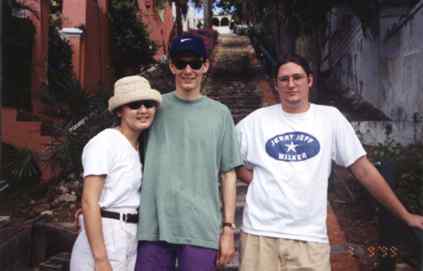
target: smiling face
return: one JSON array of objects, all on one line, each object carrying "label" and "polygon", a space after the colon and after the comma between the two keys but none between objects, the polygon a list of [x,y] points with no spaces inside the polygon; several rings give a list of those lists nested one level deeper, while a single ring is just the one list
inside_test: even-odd
[{"label": "smiling face", "polygon": [[200,94],[202,80],[204,75],[208,71],[209,63],[206,59],[205,61],[198,57],[193,55],[185,55],[183,56],[179,56],[172,60],[169,66],[170,66],[171,72],[175,75],[175,79],[176,91],[178,92],[194,94]]},{"label": "smiling face", "polygon": [[301,113],[307,111],[309,107],[309,93],[313,82],[313,78],[311,74],[307,75],[306,71],[299,65],[293,62],[287,62],[279,67],[276,79],[275,86],[278,92],[280,100],[282,107],[286,112],[291,113]]},{"label": "smiling face", "polygon": [[139,133],[146,129],[150,127],[154,119],[156,112],[157,108],[157,104],[152,101],[139,101],[135,102],[121,106],[117,112],[118,117],[121,119],[120,127],[124,130],[129,130],[136,133]]}]

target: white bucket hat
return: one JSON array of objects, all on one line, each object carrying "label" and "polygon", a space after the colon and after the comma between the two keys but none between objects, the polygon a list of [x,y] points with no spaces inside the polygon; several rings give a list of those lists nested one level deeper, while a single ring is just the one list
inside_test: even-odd
[{"label": "white bucket hat", "polygon": [[109,99],[108,104],[108,110],[111,112],[118,107],[135,101],[146,100],[151,100],[156,101],[159,107],[162,99],[160,92],[154,89],[152,89],[148,80],[141,76],[136,75],[134,76],[130,76],[124,77],[116,81],[114,85],[114,95]]}]

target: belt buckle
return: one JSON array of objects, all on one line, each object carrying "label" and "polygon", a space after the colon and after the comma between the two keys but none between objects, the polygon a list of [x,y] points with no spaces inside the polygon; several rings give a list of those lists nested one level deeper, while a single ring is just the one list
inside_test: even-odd
[{"label": "belt buckle", "polygon": [[126,223],[127,223],[127,222],[129,218],[128,214],[124,213],[122,215],[121,213],[122,219],[122,221]]}]

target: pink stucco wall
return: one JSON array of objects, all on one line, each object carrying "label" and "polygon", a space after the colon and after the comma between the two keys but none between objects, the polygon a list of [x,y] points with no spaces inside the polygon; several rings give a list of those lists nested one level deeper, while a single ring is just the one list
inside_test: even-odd
[{"label": "pink stucco wall", "polygon": [[[110,35],[107,12],[108,4],[109,0],[67,0],[63,2],[63,27],[78,27],[83,26],[85,33],[82,37],[69,37],[68,39],[73,49],[73,62],[75,75],[80,80],[82,85],[87,91],[92,93],[100,87],[110,88],[114,80],[112,73],[110,54]],[[48,40],[49,0],[22,0],[23,3],[29,6],[34,10],[36,15],[29,14],[34,24],[36,31],[33,52],[32,97],[33,113],[38,114],[44,110],[40,98],[47,84]],[[159,49],[155,56],[157,60],[163,55],[167,55],[167,48],[174,24],[172,14],[172,10],[170,5],[166,3],[164,8],[161,12],[161,17],[154,6],[154,0],[138,0],[139,9],[139,14],[142,20],[145,24],[150,34],[150,38],[158,45]]]},{"label": "pink stucco wall", "polygon": [[101,87],[111,87],[112,78],[110,65],[109,42],[109,34],[107,18],[107,0],[66,0],[63,4],[63,27],[76,27],[84,29],[84,35],[77,37],[68,37],[73,49],[73,57],[74,71],[84,89],[90,93],[93,93]]},{"label": "pink stucco wall", "polygon": [[[107,16],[108,0],[66,0],[63,4],[63,27],[78,27],[83,26],[85,33],[82,37],[70,37],[69,39],[74,52],[73,56],[74,72],[84,88],[91,94],[102,86],[110,88],[114,79],[112,75],[112,71],[110,55],[110,34]],[[140,9],[139,14],[142,20],[146,25],[151,39],[158,45],[159,49],[155,56],[157,60],[163,55],[167,54],[167,49],[169,40],[173,26],[172,11],[170,5],[166,3],[161,16],[156,11],[153,0],[138,0],[138,4]]]},{"label": "pink stucco wall", "polygon": [[[62,24],[63,28],[78,27],[86,24],[87,2],[86,0],[68,0],[63,2],[63,17]],[[72,60],[74,72],[76,76],[80,81],[82,86],[84,87],[84,72],[83,68],[84,60],[84,56],[82,48],[84,47],[84,36],[69,36],[67,38],[71,46],[73,51]]]},{"label": "pink stucco wall", "polygon": [[138,3],[142,20],[146,25],[150,35],[150,37],[159,47],[154,59],[159,59],[161,55],[166,55],[169,42],[172,31],[174,25],[172,11],[171,7],[166,1],[164,8],[161,12],[162,12],[163,16],[159,16],[159,13],[154,6],[154,0],[138,0]]},{"label": "pink stucco wall", "polygon": [[[111,64],[110,53],[110,35],[107,11],[109,0],[67,0],[63,2],[63,27],[83,27],[85,32],[84,36],[78,37],[67,37],[73,49],[73,62],[75,75],[80,80],[82,85],[87,91],[92,93],[101,87],[110,88],[114,81]],[[40,98],[47,84],[48,40],[49,4],[49,0],[22,0],[23,3],[29,6],[34,10],[36,15],[32,15],[28,13],[34,24],[36,31],[33,52],[32,97],[33,113],[38,114],[44,110]],[[172,10],[170,5],[166,3],[164,8],[161,12],[161,17],[154,6],[154,0],[138,0],[139,10],[140,17],[145,24],[152,40],[158,45],[159,49],[155,56],[157,60],[163,55],[167,55],[167,48],[174,24],[172,14]]]},{"label": "pink stucco wall", "polygon": [[48,16],[49,5],[48,0],[21,0],[22,3],[30,7],[35,13],[28,12],[28,16],[32,21],[36,30],[35,34],[33,50],[33,59],[32,82],[32,91],[31,95],[33,111],[36,114],[42,112],[42,104],[40,100],[43,90],[45,90],[44,86],[47,82],[47,68],[48,46]]},{"label": "pink stucco wall", "polygon": [[[107,12],[109,0],[63,0],[63,27],[83,27],[85,34],[80,36],[67,37],[73,49],[73,63],[75,75],[81,82],[83,87],[89,92],[94,92],[101,86],[110,89],[114,80],[112,73],[110,55],[110,36]],[[35,11],[35,15],[28,13],[36,29],[33,51],[32,98],[33,115],[41,115],[44,110],[41,100],[42,92],[46,90],[47,82],[48,46],[49,4],[49,0],[20,0],[24,4],[29,6]],[[42,151],[51,139],[41,135],[41,122],[37,121],[31,122],[22,122],[16,120],[17,113],[15,109],[2,108],[2,123],[3,141],[22,147],[27,147],[36,152]],[[172,9],[167,3],[160,18],[153,5],[153,0],[138,0],[140,17],[146,25],[151,37],[160,48],[155,57],[158,59],[167,52],[168,43],[173,28]],[[50,178],[49,170],[43,170],[43,176]],[[28,136],[31,131],[31,140],[29,145]]]}]

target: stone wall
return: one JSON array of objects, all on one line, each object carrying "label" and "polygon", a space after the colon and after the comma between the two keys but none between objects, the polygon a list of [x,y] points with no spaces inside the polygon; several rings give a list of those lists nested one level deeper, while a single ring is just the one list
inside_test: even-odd
[{"label": "stone wall", "polygon": [[2,228],[0,234],[0,267],[2,271],[24,270],[23,267],[29,267],[31,264],[31,227],[22,227],[18,229],[6,229]]},{"label": "stone wall", "polygon": [[[73,244],[77,236],[77,230],[67,224],[53,224],[45,222],[46,217],[39,217],[24,223],[11,222],[5,225],[0,225],[0,270],[4,271],[49,270],[69,270],[62,267],[68,267],[68,257],[64,257],[64,262],[60,264],[50,264],[55,260],[51,257],[57,257],[64,253],[67,254],[71,251]],[[49,267],[54,267],[54,265],[60,268],[46,268]]]},{"label": "stone wall", "polygon": [[351,123],[360,139],[363,144],[368,145],[388,144],[391,142],[400,144],[404,146],[412,144],[423,144],[423,127],[422,125],[409,122],[377,121],[359,121]]},{"label": "stone wall", "polygon": [[172,7],[167,3],[164,4],[163,8],[158,10],[154,5],[154,1],[150,0],[138,0],[139,11],[141,16],[142,20],[146,26],[149,33],[151,39],[155,42],[158,47],[158,51],[154,57],[157,61],[166,55],[172,33],[173,28],[174,24],[172,11]]},{"label": "stone wall", "polygon": [[379,17],[372,28],[364,34],[359,20],[346,8],[339,7],[332,13],[328,31],[331,38],[326,49],[329,54],[323,67],[330,70],[329,86],[335,90],[340,91],[347,96],[358,100],[363,99],[382,111],[391,119],[395,121],[420,121],[423,114],[423,30],[423,24],[423,0],[411,9],[407,6],[381,6]]},{"label": "stone wall", "polygon": [[407,15],[396,21],[398,15],[389,10],[384,11],[381,15],[380,24],[380,58],[379,62],[380,72],[380,92],[386,94],[386,102],[381,105],[384,111],[394,119],[399,120],[413,120],[423,115],[423,11],[422,7],[423,1],[420,1]]}]

